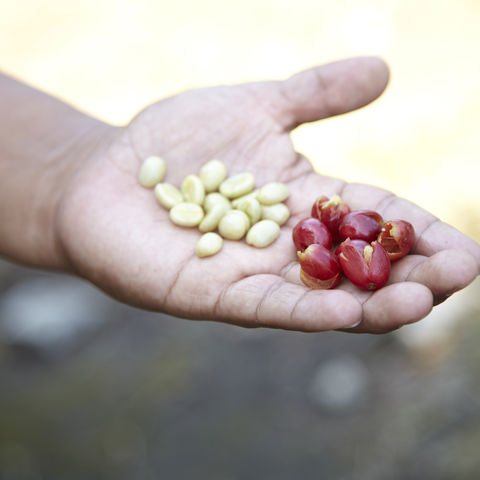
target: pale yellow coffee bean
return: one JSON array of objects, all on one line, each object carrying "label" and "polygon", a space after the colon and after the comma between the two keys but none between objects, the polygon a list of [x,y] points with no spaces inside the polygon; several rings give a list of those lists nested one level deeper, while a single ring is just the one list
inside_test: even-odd
[{"label": "pale yellow coffee bean", "polygon": [[259,192],[257,198],[260,203],[264,205],[270,205],[282,202],[289,196],[289,192],[288,188],[285,184],[278,182],[271,182],[261,187]]},{"label": "pale yellow coffee bean", "polygon": [[166,171],[166,164],[165,160],[160,157],[156,156],[150,156],[145,159],[142,164],[140,168],[138,178],[141,185],[147,188],[152,188],[158,183],[162,181],[165,175]]},{"label": "pale yellow coffee bean", "polygon": [[271,220],[261,220],[261,221],[252,226],[248,232],[246,238],[246,242],[251,245],[256,247],[261,248],[265,247],[269,245],[277,239],[280,233],[280,229],[279,225],[275,222]]},{"label": "pale yellow coffee bean", "polygon": [[253,174],[247,172],[245,173],[238,174],[228,178],[220,184],[219,191],[228,198],[236,198],[240,196],[244,195],[252,191],[254,187],[255,180]]},{"label": "pale yellow coffee bean", "polygon": [[219,223],[218,228],[219,233],[223,237],[227,239],[234,240],[238,240],[242,238],[248,230],[250,222],[247,215],[243,212],[239,210],[229,210],[222,218]]},{"label": "pale yellow coffee bean", "polygon": [[[244,212],[241,212],[246,214],[242,217],[244,221],[246,230],[247,232],[250,227],[251,227],[252,223],[249,216]],[[238,211],[240,211],[239,209]]]},{"label": "pale yellow coffee bean", "polygon": [[179,203],[183,202],[183,196],[181,192],[177,188],[170,184],[166,183],[160,183],[155,186],[154,192],[157,199],[160,204],[168,210]]},{"label": "pale yellow coffee bean", "polygon": [[204,200],[203,206],[205,211],[210,211],[215,205],[220,204],[224,206],[226,210],[231,209],[232,206],[230,201],[223,195],[217,192],[213,192],[208,194],[207,194]]},{"label": "pale yellow coffee bean", "polygon": [[202,220],[204,216],[203,209],[198,205],[194,203],[183,202],[176,205],[170,209],[170,218],[173,223],[180,226],[191,227],[199,225]]},{"label": "pale yellow coffee bean", "polygon": [[200,257],[205,257],[210,256],[215,254],[221,250],[223,244],[223,240],[221,236],[213,232],[209,232],[202,235],[198,241],[195,248],[196,254]]},{"label": "pale yellow coffee bean", "polygon": [[290,211],[286,205],[282,203],[278,203],[271,205],[262,205],[261,210],[262,210],[261,219],[267,219],[272,220],[282,226],[288,219],[290,215]]},{"label": "pale yellow coffee bean", "polygon": [[194,203],[198,205],[202,205],[205,197],[205,189],[203,183],[197,175],[190,174],[182,182],[181,187],[181,191],[186,202]]},{"label": "pale yellow coffee bean", "polygon": [[212,159],[204,164],[200,169],[198,175],[202,182],[205,188],[205,192],[212,192],[218,189],[220,185],[227,177],[227,169],[224,163],[216,159]]},{"label": "pale yellow coffee bean", "polygon": [[215,204],[210,211],[208,211],[199,225],[199,230],[202,232],[208,232],[212,231],[216,229],[221,219],[226,213],[230,209],[221,204]]},{"label": "pale yellow coffee bean", "polygon": [[259,202],[254,198],[248,198],[239,204],[238,209],[246,213],[250,220],[251,224],[254,224],[260,220],[261,214],[261,206]]},{"label": "pale yellow coffee bean", "polygon": [[236,198],[231,201],[232,206],[235,208],[239,208],[239,204],[240,205],[247,200],[251,198],[256,198],[258,194],[259,190],[260,189],[256,189],[251,192],[245,195]]}]

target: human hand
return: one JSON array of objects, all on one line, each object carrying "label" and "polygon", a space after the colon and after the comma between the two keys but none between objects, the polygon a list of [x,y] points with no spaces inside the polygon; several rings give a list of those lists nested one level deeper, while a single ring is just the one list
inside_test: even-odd
[{"label": "human hand", "polygon": [[[350,111],[369,103],[383,91],[388,79],[387,67],[377,58],[364,58],[339,62],[303,72],[284,82],[266,82],[188,91],[149,106],[125,128],[104,140],[67,185],[59,205],[56,230],[71,270],[85,277],[119,300],[141,307],[188,318],[217,320],[248,327],[262,326],[305,331],[318,331],[347,328],[361,321],[351,332],[385,332],[418,320],[428,314],[433,304],[469,284],[479,272],[480,248],[475,242],[408,201],[396,197],[384,190],[367,185],[351,184],[315,173],[307,159],[294,151],[289,134],[297,125]],[[213,257],[201,259],[195,256],[194,247],[199,235],[198,229],[181,229],[170,222],[167,211],[159,207],[151,190],[144,189],[138,184],[137,175],[142,159],[151,154],[161,155],[167,162],[166,181],[178,186],[187,174],[195,173],[205,161],[215,157],[226,163],[230,175],[246,171],[254,173],[258,185],[274,180],[286,183],[292,193],[287,202],[292,214],[277,241],[266,249],[256,249],[241,242],[225,241],[222,251]],[[387,219],[402,218],[413,223],[418,237],[413,253],[394,264],[389,285],[376,292],[363,292],[344,280],[335,290],[312,290],[301,284],[295,249],[291,240],[291,230],[298,220],[309,215],[311,204],[320,195],[330,196],[339,193],[353,209],[375,209]]]}]

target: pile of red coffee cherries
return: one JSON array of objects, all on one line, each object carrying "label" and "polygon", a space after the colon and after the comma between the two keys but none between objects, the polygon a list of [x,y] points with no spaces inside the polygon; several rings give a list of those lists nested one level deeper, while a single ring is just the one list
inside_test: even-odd
[{"label": "pile of red coffee cherries", "polygon": [[[301,268],[300,277],[304,284],[311,288],[330,289],[338,285],[343,274],[357,287],[367,290],[376,290],[385,285],[389,277],[392,263],[409,253],[415,243],[415,232],[413,226],[405,220],[392,220],[385,222],[377,212],[368,210],[353,211],[337,194],[329,199],[324,196],[318,198],[312,206],[311,217],[303,219],[294,227],[292,235]],[[333,244],[337,244],[335,250],[331,251]]]}]

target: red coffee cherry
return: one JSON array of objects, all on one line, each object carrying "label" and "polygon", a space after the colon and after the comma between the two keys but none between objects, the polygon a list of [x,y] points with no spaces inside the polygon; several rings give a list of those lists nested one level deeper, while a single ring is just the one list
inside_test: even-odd
[{"label": "red coffee cherry", "polygon": [[323,222],[328,228],[334,239],[338,239],[338,231],[340,224],[345,216],[351,211],[349,206],[338,195],[334,195],[329,199],[325,196],[318,198],[312,207],[311,213],[312,217],[317,218]]},{"label": "red coffee cherry", "polygon": [[360,288],[367,290],[376,290],[385,285],[389,278],[391,266],[388,256],[384,248],[376,241],[372,242],[371,245],[365,245],[361,253],[357,245],[352,244],[352,240],[347,239],[342,245],[338,259],[344,274],[352,283]]},{"label": "red coffee cherry", "polygon": [[297,251],[304,251],[310,244],[320,244],[329,250],[332,246],[332,237],[327,227],[319,220],[313,217],[309,217],[299,221],[292,231],[292,237]]},{"label": "red coffee cherry", "polygon": [[385,223],[384,224],[378,237],[378,241],[385,249],[391,261],[397,260],[403,257],[411,251],[415,242],[415,234],[414,227],[408,222],[404,220],[392,220]]},{"label": "red coffee cherry", "polygon": [[317,244],[312,244],[303,252],[297,252],[298,257],[301,268],[300,273],[300,278],[305,285],[312,288],[323,289],[328,289],[333,288],[340,282],[341,276],[341,269],[339,263],[335,254],[321,245]]},{"label": "red coffee cherry", "polygon": [[364,210],[362,211],[355,211],[345,215],[339,229],[339,235],[342,240],[349,238],[352,239],[359,239],[371,242],[375,240],[379,234],[383,225],[383,219],[377,212],[373,211]]}]

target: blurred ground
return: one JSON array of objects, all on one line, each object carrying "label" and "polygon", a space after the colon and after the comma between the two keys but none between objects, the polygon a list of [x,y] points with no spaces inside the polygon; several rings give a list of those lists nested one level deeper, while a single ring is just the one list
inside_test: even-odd
[{"label": "blurred ground", "polygon": [[[355,336],[338,333],[309,335],[265,330],[248,331],[223,325],[185,321],[141,311],[118,304],[77,279],[39,272],[0,262],[0,479],[203,479],[214,480],[273,479],[398,480],[411,479],[478,479],[480,430],[480,332],[479,281],[435,310],[425,321],[385,336]],[[284,77],[316,64],[356,54],[379,54],[391,65],[392,79],[386,94],[369,108],[317,124],[301,127],[293,134],[296,147],[310,157],[319,171],[351,180],[377,184],[409,198],[480,241],[478,166],[480,110],[480,70],[478,58],[480,3],[475,1],[369,1],[275,0],[231,2],[182,0],[177,2],[92,0],[77,1],[0,0],[0,68],[105,120],[121,125],[151,101],[191,87]]]},{"label": "blurred ground", "polygon": [[[225,325],[181,320],[120,305],[76,279],[1,264],[0,304],[0,479],[124,480],[177,479],[336,479],[380,480],[391,479],[477,479],[480,466],[478,447],[480,440],[480,308],[464,296],[458,324],[440,324],[440,335],[413,336],[416,326],[405,327],[401,332],[382,336],[354,335],[339,333],[306,334],[264,330],[246,330]],[[33,304],[43,320],[43,335],[28,335],[39,323],[38,317],[28,316],[28,306]],[[79,332],[77,318],[88,320],[89,327]],[[4,326],[16,314],[17,330]],[[470,288],[479,298],[480,282]],[[37,291],[40,280],[49,296]],[[64,308],[67,297],[75,314]],[[77,333],[70,337],[66,324]],[[63,332],[58,333],[58,323],[63,322]],[[53,342],[48,332],[58,335]]]}]

